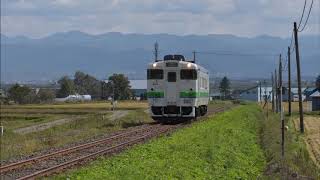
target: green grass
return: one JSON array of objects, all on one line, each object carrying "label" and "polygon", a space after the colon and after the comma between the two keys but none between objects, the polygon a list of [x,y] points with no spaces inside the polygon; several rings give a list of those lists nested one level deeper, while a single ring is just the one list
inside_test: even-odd
[{"label": "green grass", "polygon": [[265,159],[263,151],[258,143],[258,132],[260,121],[262,114],[258,106],[252,105],[237,107],[232,110],[210,118],[206,121],[196,123],[190,127],[178,131],[169,137],[163,137],[142,145],[138,145],[127,151],[114,157],[101,159],[87,167],[79,169],[57,177],[52,177],[55,179],[66,179],[68,176],[71,179],[254,179],[261,174],[265,166]]},{"label": "green grass", "polygon": [[59,119],[66,117],[67,116],[59,115],[46,115],[40,114],[42,115],[37,114],[33,115],[23,114],[11,114],[7,115],[1,115],[1,118],[2,124],[5,128],[7,130],[12,130],[29,126],[34,125],[40,124]]},{"label": "green grass", "polygon": [[227,105],[232,105],[233,104],[232,101],[226,100],[227,101],[221,100],[212,100],[214,101],[210,101],[209,104],[214,104]]},{"label": "green grass", "polygon": [[[126,101],[119,101],[119,109],[131,109],[126,116],[112,121],[107,116],[111,114],[108,108],[105,108],[111,105],[105,102],[75,103],[52,104],[34,105],[9,105],[1,106],[1,125],[3,125],[5,129],[4,136],[0,137],[0,149],[0,160],[6,160],[14,157],[27,155],[45,149],[62,146],[85,139],[126,128],[143,124],[153,122],[148,114],[144,112],[146,109],[146,102]],[[70,118],[74,119],[81,118],[62,125],[52,127],[48,129],[23,135],[14,132],[15,129],[37,125],[64,118]],[[209,105],[212,107],[217,107],[226,106],[220,103]],[[101,118],[105,115],[105,119]]]},{"label": "green grass", "polygon": [[[23,127],[49,121],[46,117],[34,117],[29,119],[28,116],[10,119],[2,119],[6,129],[4,134],[1,138],[0,153],[1,160],[9,159],[13,157],[26,155],[45,149],[63,146],[67,144],[75,142],[115,131],[120,129],[151,122],[151,120],[147,114],[142,110],[136,110],[134,111],[129,111],[129,114],[119,119],[112,121],[107,118],[110,113],[98,114],[90,114],[85,116],[81,116],[81,119],[77,119],[59,126],[55,126],[45,130],[22,135],[12,132],[18,127]],[[41,122],[33,122],[41,120]]]},{"label": "green grass", "polygon": [[268,163],[268,166],[264,174],[263,179],[283,179],[283,175],[286,179],[294,173],[299,174],[297,175],[312,177],[316,179],[320,179],[320,170],[316,167],[311,158],[306,148],[306,145],[304,141],[304,135],[303,135],[296,131],[293,123],[293,119],[298,117],[294,115],[292,118],[286,117],[285,119],[285,123],[289,128],[285,133],[285,155],[282,159],[281,152],[281,123],[279,114],[275,114],[270,112],[268,119],[264,119],[262,126],[261,133],[261,143],[265,151]]}]

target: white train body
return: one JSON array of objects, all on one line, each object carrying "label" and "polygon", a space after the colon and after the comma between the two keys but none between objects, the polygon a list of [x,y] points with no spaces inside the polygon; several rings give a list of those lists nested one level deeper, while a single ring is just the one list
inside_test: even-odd
[{"label": "white train body", "polygon": [[148,64],[148,70],[147,94],[152,118],[157,121],[166,121],[171,120],[173,121],[186,118],[190,119],[206,114],[209,100],[209,75],[206,69],[192,62],[185,61],[183,56],[179,55],[166,55],[164,60]]}]

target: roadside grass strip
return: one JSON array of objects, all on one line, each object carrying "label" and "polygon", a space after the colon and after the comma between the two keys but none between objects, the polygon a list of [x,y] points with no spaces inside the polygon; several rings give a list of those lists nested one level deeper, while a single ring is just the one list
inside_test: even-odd
[{"label": "roadside grass strip", "polygon": [[73,179],[255,179],[262,174],[266,164],[264,153],[259,144],[259,125],[263,115],[258,106],[254,105],[240,106],[229,111],[209,118],[207,121],[196,123],[190,127],[179,130],[168,137],[163,137],[153,140],[148,143],[136,146],[130,149],[125,152],[110,158],[102,158],[85,167],[52,178],[55,179],[64,179],[68,178]]}]

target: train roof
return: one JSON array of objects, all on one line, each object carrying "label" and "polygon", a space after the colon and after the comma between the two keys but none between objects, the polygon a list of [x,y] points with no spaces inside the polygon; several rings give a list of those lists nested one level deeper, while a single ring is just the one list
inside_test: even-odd
[{"label": "train roof", "polygon": [[165,60],[167,61],[161,60],[163,61],[158,61],[150,63],[148,65],[149,68],[159,69],[159,66],[155,68],[153,66],[155,63],[161,65],[160,67],[162,68],[167,67],[169,67],[165,65],[165,64],[173,62],[173,63],[177,63],[186,65],[190,63],[196,65],[192,67],[195,67],[195,69],[198,69],[203,72],[208,73],[208,70],[203,67],[202,66],[198,64],[193,62],[194,61],[180,61],[176,62],[176,60]]}]

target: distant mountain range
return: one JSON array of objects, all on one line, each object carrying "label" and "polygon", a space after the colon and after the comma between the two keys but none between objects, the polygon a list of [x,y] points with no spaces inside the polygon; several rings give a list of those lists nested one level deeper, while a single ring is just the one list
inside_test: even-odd
[{"label": "distant mountain range", "polygon": [[[153,61],[153,43],[159,42],[159,50],[161,59],[166,54],[184,54],[188,59],[192,59],[192,51],[207,52],[214,52],[210,54],[200,53],[196,55],[197,62],[209,69],[212,76],[218,76],[227,75],[233,78],[258,78],[269,77],[278,62],[278,57],[272,56],[247,56],[247,54],[274,54],[285,53],[287,47],[291,40],[263,35],[253,38],[239,37],[232,35],[193,35],[181,36],[165,34],[155,34],[151,35],[139,34],[125,34],[114,32],[98,35],[91,35],[76,31],[62,33],[57,33],[50,36],[38,39],[31,39],[23,36],[15,37],[8,37],[2,34],[1,39],[1,77],[4,82],[39,80],[55,80],[64,75],[73,75],[75,71],[80,70],[102,79],[113,73],[125,73],[132,79],[144,79],[146,72],[146,64]],[[305,76],[314,76],[320,73],[320,36],[310,36],[300,36],[300,45],[302,74]],[[294,53],[291,58],[295,60]],[[295,63],[293,63],[293,69],[295,69]]]}]

